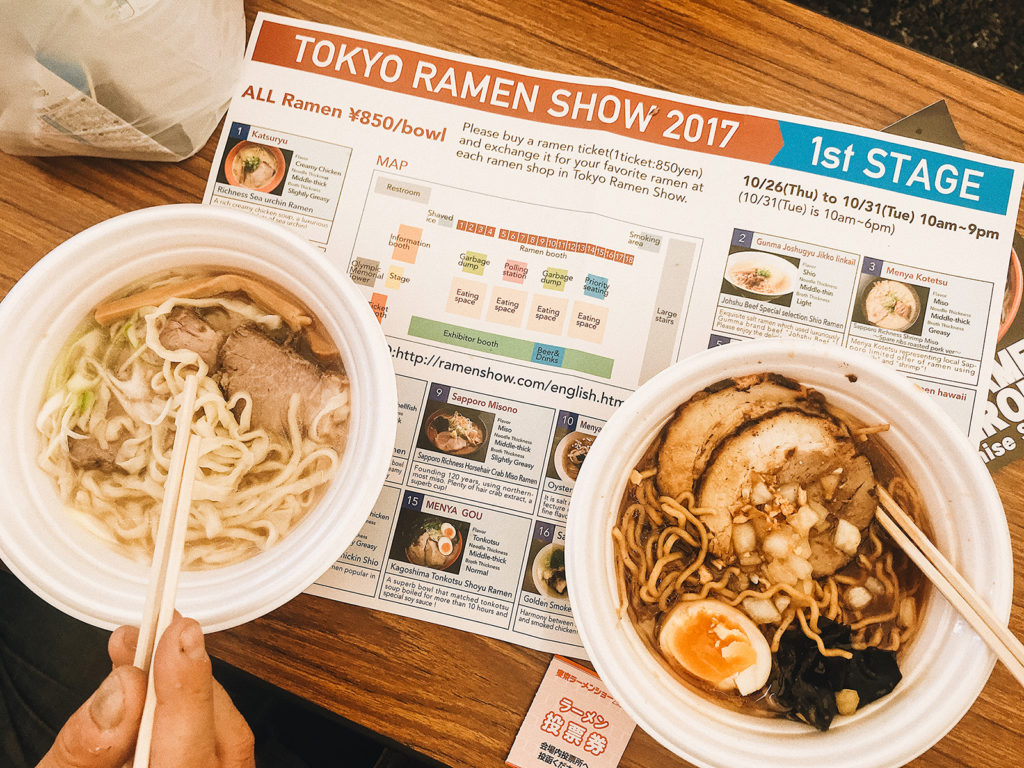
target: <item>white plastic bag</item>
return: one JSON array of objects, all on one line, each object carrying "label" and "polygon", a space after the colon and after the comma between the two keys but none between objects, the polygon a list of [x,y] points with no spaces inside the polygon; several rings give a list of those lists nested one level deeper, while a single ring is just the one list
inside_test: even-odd
[{"label": "white plastic bag", "polygon": [[12,154],[43,155],[80,155],[171,161],[187,158],[204,145],[226,109],[242,63],[245,28],[242,0],[0,0],[0,149]]}]

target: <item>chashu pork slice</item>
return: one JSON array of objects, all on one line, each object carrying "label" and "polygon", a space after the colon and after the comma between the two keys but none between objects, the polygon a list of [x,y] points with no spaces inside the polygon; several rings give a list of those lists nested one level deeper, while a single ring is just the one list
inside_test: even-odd
[{"label": "chashu pork slice", "polygon": [[750,485],[754,476],[773,477],[785,476],[789,481],[806,483],[851,461],[855,454],[852,440],[845,428],[830,417],[807,413],[797,408],[784,408],[771,411],[750,422],[721,441],[702,474],[695,482],[696,506],[708,510],[701,515],[712,537],[711,548],[716,555],[727,555],[731,550],[732,512],[742,504],[744,487]]},{"label": "chashu pork slice", "polygon": [[98,439],[91,437],[80,438],[69,436],[67,440],[68,448],[68,454],[71,465],[77,469],[99,469],[109,472],[116,470],[115,461],[123,439],[110,442],[105,446],[100,443]]},{"label": "chashu pork slice", "polygon": [[[240,393],[246,393],[251,401],[253,426],[284,434],[288,432],[288,415],[291,399],[295,394],[299,398],[297,416],[300,428],[310,430],[321,414],[327,411],[340,395],[347,391],[347,376],[325,370],[288,347],[279,344],[256,327],[245,325],[237,328],[229,334],[220,348],[219,359],[220,384],[230,398]],[[335,424],[329,419],[327,428],[321,427],[325,437],[343,436],[344,424]]]},{"label": "chashu pork slice", "polygon": [[658,457],[659,469],[656,480],[660,493],[675,497],[692,490],[719,442],[745,424],[779,408],[790,406],[817,413],[823,413],[821,398],[808,392],[796,382],[776,374],[754,374],[738,378],[725,380],[699,393],[682,405],[667,430]]},{"label": "chashu pork slice", "polygon": [[206,322],[200,314],[193,309],[179,305],[174,307],[169,313],[159,336],[160,343],[168,350],[187,349],[196,353],[206,364],[211,371],[216,367],[219,350],[227,335]]}]

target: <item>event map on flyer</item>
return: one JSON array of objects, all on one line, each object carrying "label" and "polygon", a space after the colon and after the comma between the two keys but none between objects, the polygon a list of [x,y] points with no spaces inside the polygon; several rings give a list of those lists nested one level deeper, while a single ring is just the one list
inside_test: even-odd
[{"label": "event map on flyer", "polygon": [[314,244],[362,290],[389,343],[398,389],[398,430],[387,479],[372,513],[353,543],[309,592],[575,657],[584,657],[565,574],[564,541],[573,488],[591,445],[614,410],[656,373],[704,349],[759,338],[810,339],[854,350],[891,366],[935,399],[964,434],[982,439],[1014,226],[1024,177],[1021,165],[851,126],[706,101],[613,81],[574,77],[487,61],[329,26],[261,14],[251,35],[243,73],[218,144],[204,203],[238,209],[280,224]]}]

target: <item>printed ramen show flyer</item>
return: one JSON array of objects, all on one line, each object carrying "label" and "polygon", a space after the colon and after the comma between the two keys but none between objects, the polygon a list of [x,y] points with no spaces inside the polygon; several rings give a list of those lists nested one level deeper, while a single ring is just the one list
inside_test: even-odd
[{"label": "printed ramen show flyer", "polygon": [[614,81],[573,77],[482,60],[320,24],[260,14],[251,37],[241,80],[219,142],[203,202],[239,209],[282,224],[316,245],[361,288],[387,336],[399,387],[398,433],[389,474],[372,514],[353,544],[309,592],[576,657],[584,656],[565,582],[564,537],[570,495],[590,445],[618,404],[661,369],[703,349],[746,339],[782,336],[820,341],[862,352],[895,368],[932,395],[965,433],[980,441],[1022,180],[1021,165],[850,126],[696,99]]}]

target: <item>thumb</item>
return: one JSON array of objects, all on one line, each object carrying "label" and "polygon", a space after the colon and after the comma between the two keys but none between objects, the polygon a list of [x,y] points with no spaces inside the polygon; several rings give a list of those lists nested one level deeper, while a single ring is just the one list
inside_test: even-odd
[{"label": "thumb", "polygon": [[52,747],[36,768],[120,768],[132,755],[137,736],[146,690],[146,676],[137,668],[125,666],[114,669],[97,690],[69,719],[59,733]]}]

